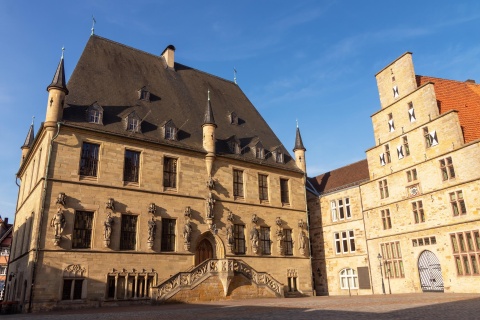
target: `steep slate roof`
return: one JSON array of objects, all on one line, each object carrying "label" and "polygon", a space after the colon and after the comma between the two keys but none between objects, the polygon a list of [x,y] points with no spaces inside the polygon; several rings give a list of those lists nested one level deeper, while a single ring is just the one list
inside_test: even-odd
[{"label": "steep slate roof", "polygon": [[357,185],[369,179],[368,163],[366,159],[365,159],[325,173],[324,173],[313,178],[307,178],[313,186],[314,186],[318,193],[324,193],[345,188],[352,186]]},{"label": "steep slate roof", "polygon": [[293,151],[298,150],[302,150],[306,151],[305,147],[304,147],[300,132],[299,128],[297,127],[296,131],[296,135],[295,144]]},{"label": "steep slate roof", "polygon": [[68,95],[68,91],[69,92],[66,86],[65,76],[64,67],[64,63],[63,54],[62,57],[56,70],[56,72],[52,80],[52,83],[47,87],[47,91],[50,88],[56,88],[64,90]]},{"label": "steep slate roof", "polygon": [[[215,117],[217,143],[216,147],[217,153],[229,157],[242,159],[296,171],[300,171],[296,166],[294,161],[282,145],[286,164],[277,164],[271,155],[264,160],[256,159],[248,146],[253,139],[259,139],[266,149],[282,144],[259,113],[238,86],[232,82],[175,62],[174,70],[167,68],[165,60],[162,56],[150,54],[95,35],[92,35],[89,40],[68,83],[69,94],[66,98],[64,113],[64,122],[68,125],[81,127],[183,148],[204,152],[202,145],[202,124],[206,121],[214,121],[213,113]],[[86,109],[96,101],[104,109],[103,125],[86,122]],[[141,133],[133,133],[125,130],[122,117],[133,111],[142,119]],[[164,140],[161,124],[171,119],[178,127],[178,141]],[[234,134],[241,142],[242,155],[231,154],[226,140]],[[150,93],[150,101],[138,100],[138,90],[145,86]],[[211,118],[205,119],[208,89],[210,90]],[[239,118],[238,125],[230,124],[229,115],[234,111]]]},{"label": "steep slate roof", "polygon": [[21,148],[29,148],[33,145],[34,139],[34,124],[32,123],[29,128],[29,130],[26,137],[25,141]]},{"label": "steep slate roof", "polygon": [[428,82],[433,82],[439,110],[441,114],[445,113],[451,110],[457,110],[465,141],[467,143],[480,138],[480,85],[475,83],[458,81],[418,75],[416,77],[418,87]]}]

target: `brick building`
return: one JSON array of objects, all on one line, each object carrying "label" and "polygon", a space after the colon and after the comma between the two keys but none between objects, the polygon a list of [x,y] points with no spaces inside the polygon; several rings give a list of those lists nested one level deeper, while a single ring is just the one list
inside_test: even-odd
[{"label": "brick building", "polygon": [[477,292],[480,281],[479,187],[480,183],[480,86],[470,79],[464,82],[415,75],[411,53],[407,52],[376,74],[381,106],[380,110],[372,115],[375,146],[366,151],[367,159],[310,179],[307,185],[312,244],[312,261],[316,294],[368,294],[436,291],[441,292]]},{"label": "brick building", "polygon": [[63,55],[48,91],[46,119],[34,137],[32,126],[22,149],[22,162],[17,175],[21,181],[17,207],[10,269],[17,277],[7,288],[7,300],[18,301],[25,311],[159,301],[191,301],[299,294],[312,295],[312,289],[305,193],[305,150],[297,127],[293,159],[236,83],[191,68],[174,61],[174,46],[168,46],[161,55],[150,54],[92,34],[67,84],[65,79]]}]

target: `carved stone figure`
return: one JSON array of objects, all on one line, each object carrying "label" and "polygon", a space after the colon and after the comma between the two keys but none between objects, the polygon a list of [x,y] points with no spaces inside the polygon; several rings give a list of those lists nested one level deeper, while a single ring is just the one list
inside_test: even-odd
[{"label": "carved stone figure", "polygon": [[284,237],[283,230],[280,228],[278,228],[276,232],[277,249],[279,254],[283,254],[283,242],[285,235]]},{"label": "carved stone figure", "polygon": [[213,190],[215,187],[215,183],[212,177],[210,175],[206,183],[206,185],[209,190]]},{"label": "carved stone figure", "polygon": [[150,203],[148,209],[148,213],[153,214],[157,213],[156,212],[156,204],[154,203]]},{"label": "carved stone figure", "polygon": [[154,219],[152,216],[151,220],[148,221],[148,240],[149,242],[153,242],[155,238],[155,236],[156,224]]},{"label": "carved stone figure", "polygon": [[190,243],[191,239],[192,228],[191,225],[190,221],[186,221],[183,232],[184,242],[186,243]]},{"label": "carved stone figure", "polygon": [[208,197],[206,199],[206,215],[207,219],[213,219],[214,217],[214,205],[216,201],[213,197],[212,193],[210,192]]},{"label": "carved stone figure", "polygon": [[104,222],[104,240],[109,241],[110,241],[111,234],[112,230],[112,226],[114,222],[113,218],[111,217],[111,213],[109,212],[108,211],[106,220]]},{"label": "carved stone figure", "polygon": [[253,253],[257,253],[258,249],[259,233],[258,229],[257,228],[253,228],[250,233],[250,238],[252,245],[252,249]]},{"label": "carved stone figure", "polygon": [[230,223],[227,227],[226,231],[227,235],[227,241],[228,245],[232,246],[234,245],[233,230],[233,225],[231,224]]},{"label": "carved stone figure", "polygon": [[306,236],[304,231],[302,231],[304,230],[300,231],[299,236],[299,248],[301,251],[305,249],[306,243]]},{"label": "carved stone figure", "polygon": [[57,198],[56,203],[56,204],[60,204],[64,206],[65,208],[66,202],[66,197],[65,193],[61,192],[61,194],[60,192]]},{"label": "carved stone figure", "polygon": [[66,223],[65,221],[65,217],[64,216],[61,208],[58,208],[57,212],[56,213],[52,219],[50,224],[52,228],[53,226],[54,228],[55,238],[58,239],[60,238]]},{"label": "carved stone figure", "polygon": [[114,203],[114,199],[113,198],[109,198],[106,204],[106,209],[111,209],[109,210],[115,211]]}]

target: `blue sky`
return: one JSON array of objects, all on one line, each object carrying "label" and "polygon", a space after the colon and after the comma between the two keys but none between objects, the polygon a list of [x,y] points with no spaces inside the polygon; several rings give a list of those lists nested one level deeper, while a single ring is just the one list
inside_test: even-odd
[{"label": "blue sky", "polygon": [[370,115],[380,108],[374,74],[406,51],[413,52],[416,74],[459,80],[474,79],[480,82],[480,1],[373,1],[369,0],[359,1],[249,1],[158,1],[148,0],[126,1],[14,1],[0,0],[0,106],[4,120],[0,129],[2,152],[0,171],[0,215],[12,218],[15,212],[17,190],[15,179],[21,154],[20,147],[23,143],[33,115],[36,130],[44,119],[47,100],[46,88],[50,83],[61,54],[61,47],[65,46],[65,64],[67,80],[72,72],[90,35],[93,14],[96,20],[95,34],[152,53],[160,54],[168,44],[176,46],[175,61],[233,81],[233,67],[237,68],[239,85],[289,150],[293,149],[295,134],[295,120],[298,119],[307,153],[307,170],[310,177],[365,158],[365,150],[374,145]]}]

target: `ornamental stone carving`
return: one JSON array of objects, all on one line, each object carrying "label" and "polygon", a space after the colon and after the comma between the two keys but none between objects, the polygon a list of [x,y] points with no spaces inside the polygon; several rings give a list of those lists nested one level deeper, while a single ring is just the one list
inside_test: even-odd
[{"label": "ornamental stone carving", "polygon": [[63,213],[63,210],[59,207],[53,218],[52,218],[50,222],[50,226],[54,228],[54,245],[57,246],[59,245],[61,239],[61,235],[64,229],[66,224],[65,217]]},{"label": "ornamental stone carving", "polygon": [[205,206],[206,204],[206,219],[210,230],[213,230],[214,210],[214,206],[216,201],[213,197],[212,193],[210,191],[209,194],[206,199]]},{"label": "ornamental stone carving", "polygon": [[301,219],[300,218],[298,225],[300,229],[298,238],[299,248],[300,255],[304,256],[306,253],[306,244],[308,239],[307,238],[306,233],[304,230],[305,224],[303,220]]},{"label": "ornamental stone carving", "polygon": [[228,248],[231,254],[232,253],[233,255],[234,251],[234,245],[233,228],[233,224],[234,220],[233,213],[232,211],[228,210],[227,221],[226,231],[227,243]]},{"label": "ornamental stone carving", "polygon": [[56,200],[56,204],[60,204],[65,207],[66,205],[66,197],[65,193],[61,192],[62,193],[59,193]]},{"label": "ornamental stone carving", "polygon": [[258,252],[259,234],[259,233],[258,229],[254,226],[251,231],[250,233],[250,237],[252,249],[252,251],[255,254],[259,253]]},{"label": "ornamental stone carving", "polygon": [[107,202],[106,203],[106,209],[111,209],[109,210],[115,211],[114,203],[114,199],[113,198],[109,198]]},{"label": "ornamental stone carving", "polygon": [[148,209],[148,213],[153,214],[153,216],[156,212],[157,208],[156,209],[156,204],[152,202],[152,203],[149,204]]},{"label": "ornamental stone carving", "polygon": [[284,224],[283,223],[280,217],[277,217],[276,220],[277,229],[276,232],[276,243],[277,251],[279,255],[283,255],[284,251],[284,240],[285,238],[282,226]]},{"label": "ornamental stone carving", "polygon": [[109,213],[108,211],[107,216],[104,222],[104,245],[105,247],[109,247],[110,245],[110,241],[112,230],[112,226],[114,223],[114,221],[112,217],[110,211]]},{"label": "ornamental stone carving", "polygon": [[150,220],[148,222],[148,234],[147,245],[149,249],[152,249],[155,238],[156,228],[156,223],[153,216],[152,216]]}]

